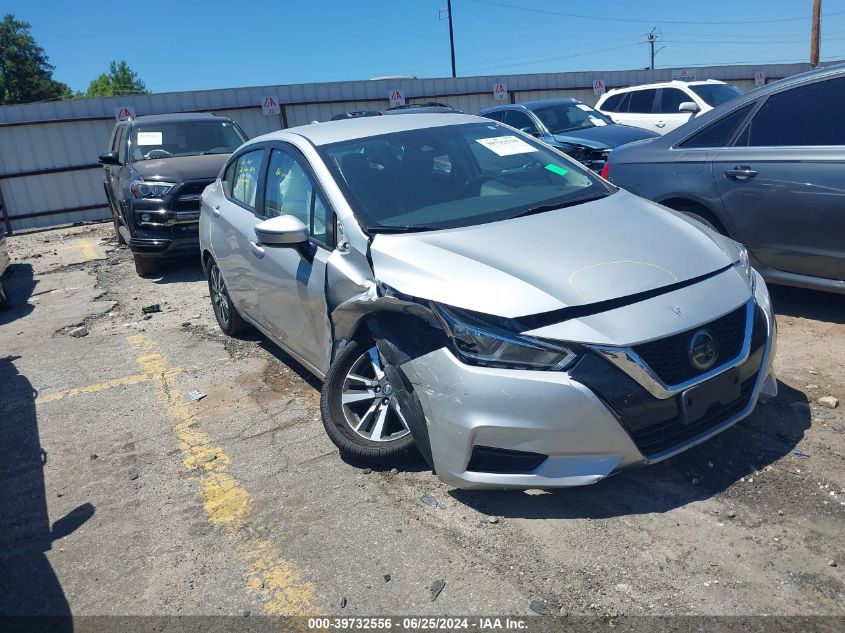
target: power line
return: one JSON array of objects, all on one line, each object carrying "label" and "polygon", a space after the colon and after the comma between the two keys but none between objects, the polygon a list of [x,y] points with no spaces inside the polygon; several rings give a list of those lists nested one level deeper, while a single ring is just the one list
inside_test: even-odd
[{"label": "power line", "polygon": [[[514,5],[494,0],[472,0],[479,3],[515,10],[547,15],[552,15],[577,19],[610,22],[649,24],[659,23],[664,24],[695,25],[729,25],[777,23],[807,21],[811,18],[806,16],[786,18],[747,20],[723,21],[682,21],[648,18],[650,19],[619,18],[578,14]],[[824,17],[830,17],[845,14],[845,11],[826,13]]]}]

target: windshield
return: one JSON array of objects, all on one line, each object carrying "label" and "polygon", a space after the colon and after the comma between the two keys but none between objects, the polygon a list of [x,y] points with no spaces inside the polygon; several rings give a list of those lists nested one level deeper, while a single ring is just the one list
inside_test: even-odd
[{"label": "windshield", "polygon": [[744,93],[734,86],[726,84],[702,84],[689,86],[694,92],[708,104],[713,107],[720,105]]},{"label": "windshield", "polygon": [[369,232],[430,230],[468,226],[507,219],[534,212],[541,212],[606,195],[616,190],[574,162],[529,138],[517,136],[510,128],[491,122],[436,127],[399,132],[327,145],[318,148],[330,170],[346,194],[360,224]]},{"label": "windshield", "polygon": [[139,123],[134,126],[131,141],[131,152],[134,161],[177,156],[192,156],[206,154],[229,154],[247,140],[237,127],[230,121],[219,121],[215,120],[203,121],[189,121],[167,122],[152,124]]},{"label": "windshield", "polygon": [[588,105],[581,103],[562,103],[530,109],[552,134],[561,133],[581,129],[607,125],[614,123],[611,119]]}]

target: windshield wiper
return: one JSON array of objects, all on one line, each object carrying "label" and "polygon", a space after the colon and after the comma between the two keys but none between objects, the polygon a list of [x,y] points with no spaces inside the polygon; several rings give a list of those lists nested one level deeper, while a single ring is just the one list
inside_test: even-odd
[{"label": "windshield wiper", "polygon": [[405,233],[439,230],[443,227],[439,227],[428,225],[415,225],[393,226],[384,226],[376,225],[365,227],[365,231],[369,233]]},{"label": "windshield wiper", "polygon": [[599,193],[570,200],[559,203],[543,205],[528,208],[510,218],[511,219],[519,218],[555,210],[601,199],[611,194],[607,193]]}]

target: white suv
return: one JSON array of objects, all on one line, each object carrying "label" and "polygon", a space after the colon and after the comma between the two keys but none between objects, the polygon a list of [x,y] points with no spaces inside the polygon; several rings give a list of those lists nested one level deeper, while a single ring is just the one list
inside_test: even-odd
[{"label": "white suv", "polygon": [[664,134],[678,127],[692,118],[698,113],[707,111],[741,94],[741,90],[733,86],[717,80],[687,82],[674,80],[673,81],[636,86],[611,90],[601,96],[595,107],[618,123],[634,126]]}]

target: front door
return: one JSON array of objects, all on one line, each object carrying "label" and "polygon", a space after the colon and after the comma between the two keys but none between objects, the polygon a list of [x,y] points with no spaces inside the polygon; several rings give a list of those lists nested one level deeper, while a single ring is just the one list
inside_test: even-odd
[{"label": "front door", "polygon": [[322,373],[327,370],[331,355],[331,332],[326,303],[326,262],[333,248],[333,217],[304,158],[291,146],[277,146],[270,151],[261,211],[263,219],[289,214],[299,218],[309,229],[310,241],[298,247],[283,247],[257,244],[253,235],[251,247],[254,256],[252,281],[257,301],[257,320],[275,339],[305,362]]},{"label": "front door", "polygon": [[845,77],[807,84],[772,94],[754,115],[732,147],[720,152],[713,162],[713,173],[721,198],[739,237],[763,264],[782,271],[831,279],[845,279],[845,124],[841,110],[841,95],[845,93]]}]

